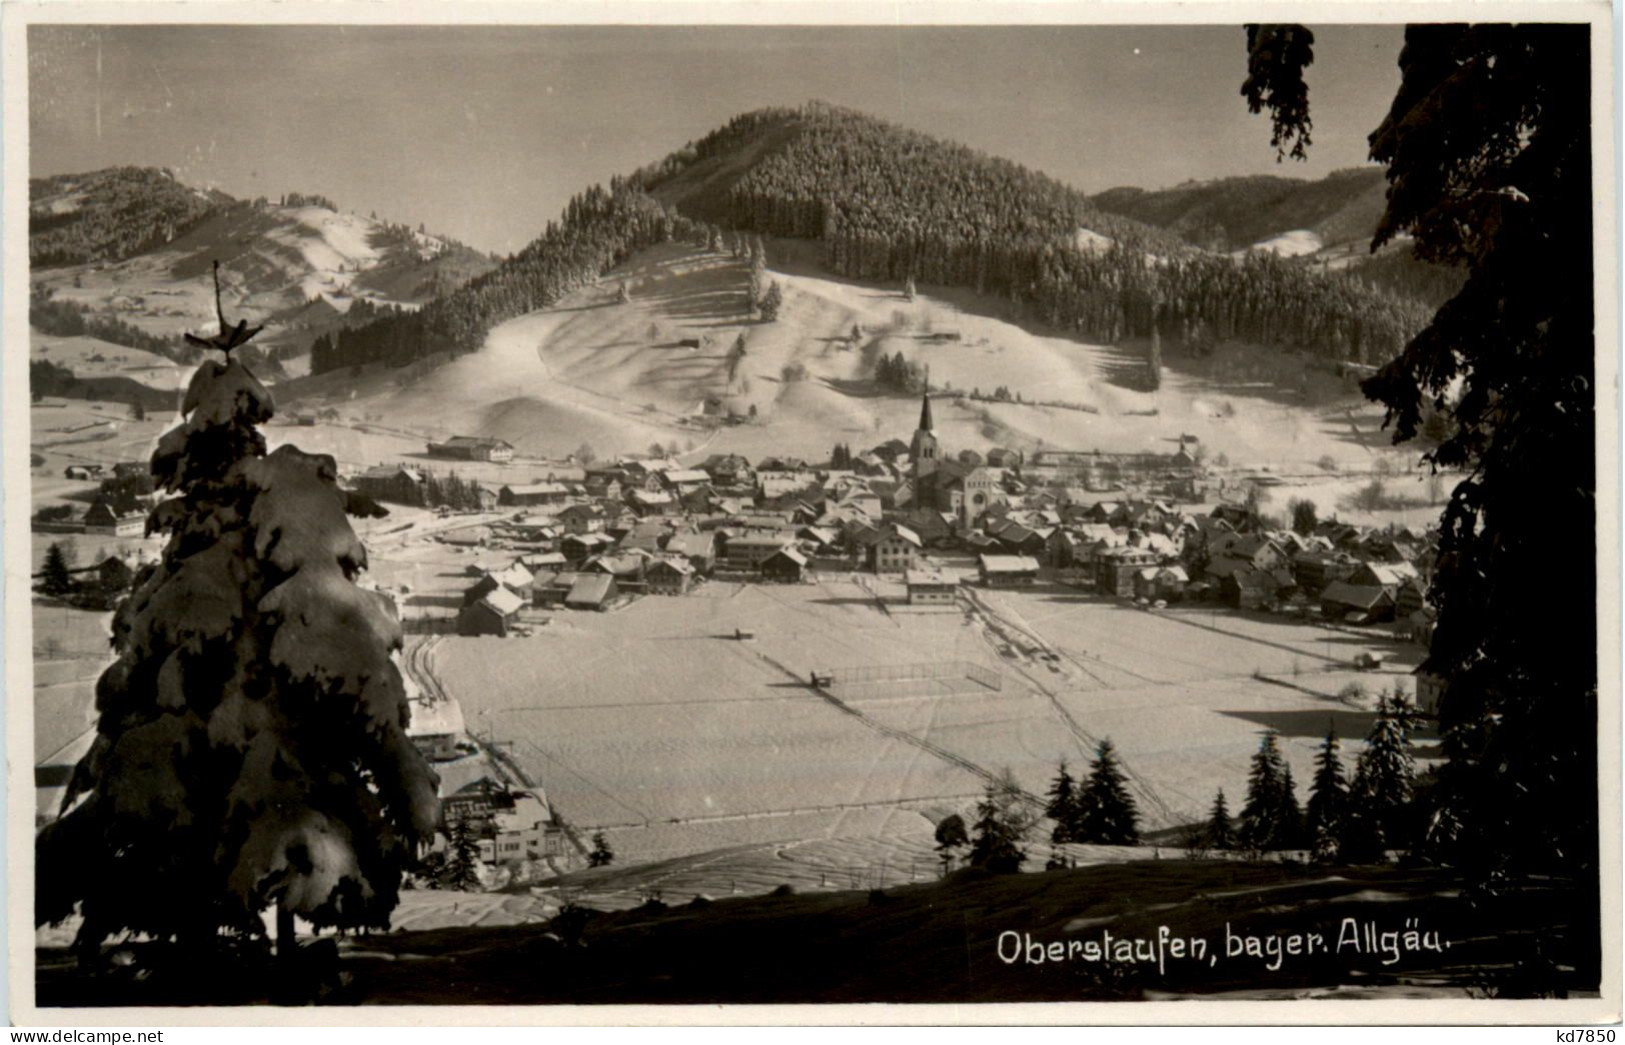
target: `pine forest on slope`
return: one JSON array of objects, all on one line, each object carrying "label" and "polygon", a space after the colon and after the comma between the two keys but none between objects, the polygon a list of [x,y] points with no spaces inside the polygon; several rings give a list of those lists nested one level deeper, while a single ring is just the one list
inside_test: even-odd
[{"label": "pine forest on slope", "polygon": [[644,247],[722,227],[763,235],[819,241],[826,265],[838,275],[867,281],[936,283],[999,295],[1030,316],[1096,340],[1114,342],[1158,332],[1182,340],[1236,339],[1310,350],[1327,357],[1364,363],[1389,359],[1427,321],[1428,305],[1335,272],[1259,251],[1237,258],[1198,249],[1167,230],[1104,212],[1082,193],[1026,168],[845,110],[814,102],[798,109],[766,109],[746,114],[658,162],[574,198],[562,219],[512,259],[412,315],[399,315],[339,331],[314,351],[312,372],[374,362],[402,365],[438,352],[472,351],[495,324],[547,305]]}]

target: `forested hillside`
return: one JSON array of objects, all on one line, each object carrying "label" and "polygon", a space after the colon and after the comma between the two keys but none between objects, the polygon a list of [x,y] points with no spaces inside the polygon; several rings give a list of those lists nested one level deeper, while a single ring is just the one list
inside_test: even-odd
[{"label": "forested hillside", "polygon": [[1163,190],[1116,188],[1091,197],[1091,202],[1103,210],[1165,228],[1193,244],[1217,251],[1241,250],[1291,229],[1314,231],[1327,244],[1372,236],[1382,212],[1387,187],[1380,167],[1344,169],[1317,181],[1271,176],[1238,177],[1190,183]]},{"label": "forested hillside", "polygon": [[157,245],[167,243],[203,221],[232,199],[221,194],[192,188],[177,182],[169,172],[151,168],[121,167],[87,173],[30,180],[29,252],[31,265],[35,268],[122,260]]},{"label": "forested hillside", "polygon": [[377,362],[402,365],[435,352],[464,352],[479,347],[487,331],[498,323],[544,307],[641,249],[695,232],[699,226],[671,212],[647,195],[627,187],[613,193],[596,186],[571,200],[560,222],[550,223],[544,234],[500,266],[414,312],[385,308],[373,322],[348,327],[317,338],[312,347],[312,373]]},{"label": "forested hillside", "polygon": [[1338,274],[1317,272],[1286,259],[1262,256],[1237,261],[1195,250],[1171,232],[1101,211],[1084,195],[1019,166],[845,110],[814,103],[798,109],[771,109],[750,113],[633,177],[632,183],[692,214],[760,234],[821,240],[829,266],[840,275],[875,281],[916,281],[974,287],[1031,307],[1046,320],[1108,342],[1150,334],[1154,319],[1162,333],[1194,338],[1236,338],[1303,348],[1358,361],[1385,359],[1399,350],[1431,313],[1423,304]]},{"label": "forested hillside", "polygon": [[1164,336],[1199,342],[1240,339],[1313,350],[1331,357],[1365,362],[1389,358],[1423,325],[1431,311],[1419,300],[1267,253],[1238,260],[1196,249],[1173,232],[1100,210],[1086,195],[1019,165],[842,109],[815,103],[796,109],[766,109],[741,115],[710,135],[628,176],[573,200],[563,220],[507,263],[413,315],[397,314],[317,340],[312,371],[382,361],[402,364],[434,352],[472,350],[493,324],[544,306],[641,248],[709,224],[766,235],[820,241],[830,269],[843,276],[878,282],[916,281],[969,287],[1006,298],[1017,310],[1107,343],[1149,334],[1154,324]]}]

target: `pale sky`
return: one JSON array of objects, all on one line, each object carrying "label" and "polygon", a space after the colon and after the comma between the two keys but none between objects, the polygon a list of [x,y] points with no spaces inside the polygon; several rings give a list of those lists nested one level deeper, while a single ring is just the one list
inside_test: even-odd
[{"label": "pale sky", "polygon": [[1162,187],[1188,180],[1267,172],[1310,178],[1366,162],[1366,136],[1381,120],[1397,86],[1402,27],[1316,27],[1316,60],[1309,72],[1314,142],[1309,163],[1275,163],[1267,119],[1249,115],[1239,91],[1246,63],[1244,31],[1239,27],[1029,27],[995,28],[695,27],[30,27],[30,172],[33,177],[123,165],[171,167],[183,181],[246,197],[295,191],[328,195],[342,208],[416,224],[494,252],[513,252],[535,237],[574,192],[659,158],[747,110],[817,99],[850,107],[1025,164],[1091,193],[1119,185]]}]

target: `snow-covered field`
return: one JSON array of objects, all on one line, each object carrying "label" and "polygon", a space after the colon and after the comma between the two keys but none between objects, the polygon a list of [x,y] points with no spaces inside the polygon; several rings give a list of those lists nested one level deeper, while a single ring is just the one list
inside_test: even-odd
[{"label": "snow-covered field", "polygon": [[[560,611],[531,638],[447,640],[436,647],[434,669],[476,730],[513,743],[512,753],[567,818],[585,830],[604,827],[624,859],[639,863],[734,845],[826,838],[879,839],[920,834],[949,810],[968,810],[990,774],[1008,767],[1028,791],[1042,794],[1060,759],[1082,766],[1099,738],[1111,737],[1128,767],[1148,828],[1169,827],[1199,819],[1220,786],[1236,801],[1244,792],[1248,763],[1265,728],[1279,728],[1297,779],[1307,787],[1314,747],[1332,721],[1355,751],[1371,720],[1366,707],[1338,699],[1346,683],[1408,685],[1406,653],[1384,638],[1328,630],[1288,619],[1186,609],[1157,614],[1059,590],[983,594],[990,611],[1003,625],[1034,634],[1059,653],[1055,664],[1013,653],[1003,656],[980,615],[885,613],[848,580],[816,585],[749,587],[715,584],[688,598],[645,598],[609,615]],[[836,686],[833,701],[804,684],[810,670],[955,658],[997,667],[1005,681],[997,693],[969,684],[928,693]],[[1354,653],[1371,647],[1401,654],[1387,676],[1355,675],[1349,668]],[[731,638],[740,625],[755,630],[752,641]]]}]

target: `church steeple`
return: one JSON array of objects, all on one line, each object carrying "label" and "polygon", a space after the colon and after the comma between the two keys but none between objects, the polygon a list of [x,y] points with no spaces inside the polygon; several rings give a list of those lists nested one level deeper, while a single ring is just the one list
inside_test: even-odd
[{"label": "church steeple", "polygon": [[936,472],[939,447],[935,433],[927,384],[927,391],[922,394],[922,404],[919,428],[914,432],[910,447],[910,461],[917,483]]}]

